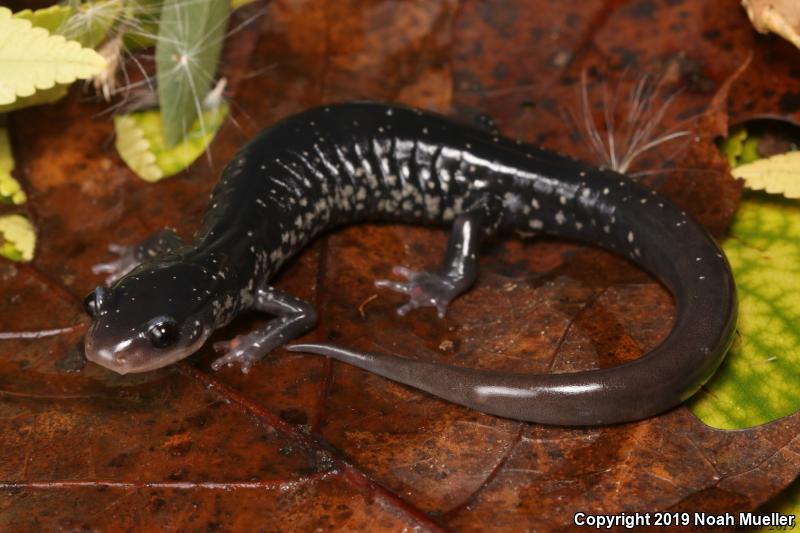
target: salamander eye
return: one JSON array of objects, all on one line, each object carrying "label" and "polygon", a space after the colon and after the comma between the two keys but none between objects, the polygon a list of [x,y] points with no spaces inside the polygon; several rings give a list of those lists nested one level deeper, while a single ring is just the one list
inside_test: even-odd
[{"label": "salamander eye", "polygon": [[161,348],[167,347],[175,342],[179,336],[179,329],[177,324],[172,318],[162,318],[152,322],[148,330],[147,334],[150,342],[154,347]]},{"label": "salamander eye", "polygon": [[98,307],[96,297],[96,293],[93,291],[86,296],[83,302],[84,309],[87,314],[92,318],[96,318],[98,310]]}]

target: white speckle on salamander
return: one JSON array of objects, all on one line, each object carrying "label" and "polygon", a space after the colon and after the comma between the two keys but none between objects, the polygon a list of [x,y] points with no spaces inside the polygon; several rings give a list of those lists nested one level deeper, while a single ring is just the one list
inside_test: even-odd
[{"label": "white speckle on salamander", "polygon": [[627,237],[627,239],[629,243],[633,243],[634,239],[634,235],[632,231],[629,231]]},{"label": "white speckle on salamander", "polygon": [[529,225],[532,229],[541,230],[544,226],[542,221],[538,219],[532,219],[529,221]]},{"label": "white speckle on salamander", "polygon": [[563,225],[566,220],[566,217],[563,211],[559,210],[555,215],[554,219],[559,225]]},{"label": "white speckle on salamander", "polygon": [[519,211],[522,206],[522,201],[520,197],[516,194],[511,192],[506,192],[503,197],[503,206],[510,211]]}]

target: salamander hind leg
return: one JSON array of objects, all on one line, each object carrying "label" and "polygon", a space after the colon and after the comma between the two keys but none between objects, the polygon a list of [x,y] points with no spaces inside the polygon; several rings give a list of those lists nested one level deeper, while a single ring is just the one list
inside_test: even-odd
[{"label": "salamander hind leg", "polygon": [[212,369],[216,371],[226,365],[238,364],[242,372],[247,373],[253,365],[273,350],[279,347],[312,329],[317,321],[317,314],[312,304],[273,287],[265,286],[257,290],[253,309],[276,316],[263,326],[246,334],[237,336],[229,341],[216,342],[213,346],[216,351],[224,354],[212,363]]},{"label": "salamander hind leg", "polygon": [[396,310],[402,316],[414,309],[422,307],[435,307],[439,317],[443,318],[451,301],[470,288],[477,276],[478,270],[477,254],[480,238],[490,232],[497,225],[486,223],[495,212],[491,211],[489,202],[481,201],[458,217],[454,223],[449,240],[444,264],[438,272],[416,272],[400,266],[394,268],[392,272],[406,278],[404,282],[382,279],[375,282],[376,287],[385,288],[408,295],[410,300]]},{"label": "salamander hind leg", "polygon": [[108,286],[122,277],[143,262],[158,255],[171,251],[183,245],[181,238],[171,229],[163,229],[151,235],[136,245],[129,245],[109,244],[108,250],[118,256],[115,260],[94,265],[91,269],[94,274],[107,273],[105,281]]}]

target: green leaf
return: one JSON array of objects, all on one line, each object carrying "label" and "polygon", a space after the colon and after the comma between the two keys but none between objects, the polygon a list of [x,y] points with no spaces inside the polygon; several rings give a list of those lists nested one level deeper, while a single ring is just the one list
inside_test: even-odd
[{"label": "green leaf", "polygon": [[54,102],[59,100],[65,96],[68,92],[70,84],[57,84],[50,89],[38,90],[32,95],[25,97],[17,98],[13,103],[5,105],[0,105],[0,113],[12,111],[36,105],[40,105]]},{"label": "green leaf", "polygon": [[748,164],[743,164],[732,169],[733,176],[744,180],[747,187],[756,190],[763,190],[769,193],[781,194],[789,198],[800,198],[800,151],[793,151],[754,161]]},{"label": "green leaf", "polygon": [[[58,30],[64,27],[67,22],[74,14],[74,9],[66,5],[55,5],[34,11],[29,9],[14,13],[13,17],[30,21],[34,27],[41,27],[52,33],[63,34]],[[69,84],[58,84],[52,88],[39,91],[28,97],[19,98],[13,103],[6,105],[0,105],[0,113],[7,112],[31,106],[55,102],[65,96],[68,92]]]},{"label": "green leaf", "polygon": [[7,130],[0,127],[0,203],[7,203],[20,204],[26,202],[26,196],[19,183],[12,175],[14,167],[14,162]]},{"label": "green leaf", "polygon": [[154,182],[182,171],[198,158],[204,152],[227,115],[227,105],[212,110],[204,111],[202,125],[200,119],[196,120],[183,140],[172,148],[167,148],[163,137],[162,114],[158,111],[145,111],[115,117],[116,145],[118,151],[125,162],[140,178],[150,182]]},{"label": "green leaf", "polygon": [[17,214],[0,216],[0,255],[15,261],[29,261],[33,258],[33,254],[35,247],[35,233],[32,225],[24,216]]},{"label": "green leaf", "polygon": [[57,31],[70,17],[73,13],[73,8],[67,5],[56,5],[36,10],[26,9],[13,14],[15,18],[27,20],[31,22],[33,26],[43,28],[51,33],[58,33]]},{"label": "green leaf", "polygon": [[202,103],[212,84],[219,60],[226,28],[229,9],[228,0],[208,0],[200,2],[187,2],[183,0],[166,0],[162,9],[156,51],[156,65],[159,99],[163,115],[164,138],[169,148],[179,142],[200,113]]},{"label": "green leaf", "polygon": [[156,37],[163,1],[161,0],[127,0],[125,3],[125,10],[123,16],[129,29],[125,32],[124,43],[127,50],[134,50],[149,47],[154,45],[156,41]]},{"label": "green leaf", "polygon": [[123,0],[107,0],[103,1],[92,1],[79,4],[74,7],[67,5],[55,5],[34,11],[27,9],[13,14],[14,18],[29,20],[33,26],[43,28],[52,34],[62,35],[69,40],[75,40],[85,47],[94,48],[104,40],[109,30],[120,16],[123,6]]},{"label": "green leaf", "polygon": [[721,367],[713,377],[689,403],[691,410],[707,424],[718,428],[731,429],[755,426],[790,414],[800,409],[800,382],[797,378],[797,369],[800,364],[800,203],[783,198],[752,192],[745,195],[731,229],[731,236],[723,244],[736,280],[739,298],[738,336]]},{"label": "green leaf", "polygon": [[68,39],[76,41],[85,47],[94,48],[104,41],[109,31],[121,14],[123,6],[123,0],[107,0],[86,2],[78,6],[69,18],[56,28],[53,32],[64,36]]},{"label": "green leaf", "polygon": [[86,79],[102,71],[105,66],[105,60],[93,50],[81,47],[77,42],[66,40],[63,36],[51,35],[43,28],[32,27],[31,22],[23,19],[12,18],[11,11],[6,8],[0,8],[0,105],[13,103],[17,98],[31,96],[38,90],[50,89],[59,84],[71,83],[77,79]]},{"label": "green leaf", "polygon": [[731,167],[735,167],[738,163],[738,158],[742,155],[744,141],[747,137],[747,132],[745,128],[741,126],[736,128],[729,133],[728,137],[723,139],[719,145],[720,151],[726,156]]}]

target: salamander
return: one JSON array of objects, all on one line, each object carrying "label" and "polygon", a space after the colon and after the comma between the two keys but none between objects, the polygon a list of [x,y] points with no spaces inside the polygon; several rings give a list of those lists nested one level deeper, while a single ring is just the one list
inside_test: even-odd
[{"label": "salamander", "polygon": [[85,339],[86,358],[118,373],[144,372],[174,363],[197,351],[213,332],[249,309],[274,316],[264,326],[213,347],[222,354],[211,367],[236,364],[245,372],[268,353],[314,328],[318,316],[313,305],[268,284],[280,268],[320,233],[344,224],[375,221],[451,226],[451,232],[442,268],[434,272],[415,272],[399,266],[393,271],[405,280],[378,280],[375,285],[408,295],[398,314],[429,305],[443,317],[450,302],[471,287],[478,273],[478,247],[483,240],[508,231],[538,232],[590,243],[626,257],[656,277],[672,294],[678,307],[672,331],[661,344],[638,359],[615,367],[571,373],[536,375],[473,369],[316,343],[287,345],[288,350],[325,355],[473,409],[512,419],[558,425],[597,425],[637,420],[663,412],[688,398],[715,372],[732,340],[737,314],[736,290],[726,257],[703,227],[668,199],[621,174],[419,110],[381,103],[355,102],[318,107],[286,118],[266,129],[243,147],[223,170],[201,224],[190,243],[182,241],[172,230],[162,230],[136,246],[114,246],[117,258],[94,269],[109,274],[110,285],[97,287],[84,301],[92,322]]}]

